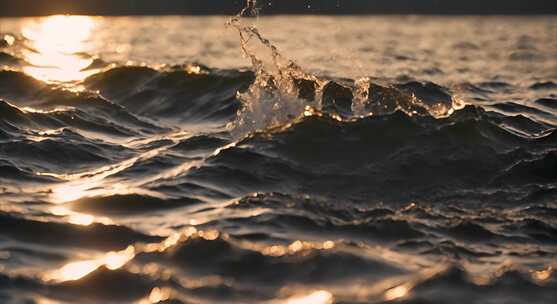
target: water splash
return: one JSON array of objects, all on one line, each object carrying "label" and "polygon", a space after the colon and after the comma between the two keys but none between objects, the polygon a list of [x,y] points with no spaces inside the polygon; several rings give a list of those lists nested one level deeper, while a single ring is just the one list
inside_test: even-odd
[{"label": "water splash", "polygon": [[[424,102],[413,94],[407,94],[392,86],[384,87],[373,84],[369,77],[362,77],[351,83],[341,85],[319,77],[306,71],[298,64],[282,54],[274,43],[263,36],[255,25],[247,21],[260,16],[257,0],[247,0],[245,8],[238,14],[230,18],[227,24],[237,30],[239,34],[241,48],[244,56],[250,60],[255,77],[253,84],[244,92],[236,94],[242,105],[238,113],[236,121],[228,126],[235,136],[242,136],[249,132],[283,126],[308,113],[330,112],[335,119],[350,119],[365,116],[390,113],[401,110],[411,116],[420,113],[428,113],[436,118],[449,115],[457,108],[454,101],[444,102]],[[337,104],[337,98],[351,104],[339,110]],[[343,112],[340,116],[336,111]],[[331,103],[334,110],[331,112]]]},{"label": "water splash", "polygon": [[353,99],[352,109],[353,113],[360,116],[365,114],[365,107],[368,102],[369,98],[369,91],[371,82],[369,77],[363,77],[355,81],[354,100]]},{"label": "water splash", "polygon": [[236,131],[242,133],[248,131],[281,125],[290,121],[304,111],[307,101],[298,98],[300,91],[298,84],[303,81],[307,81],[318,84],[317,92],[321,89],[324,82],[315,76],[305,71],[293,61],[283,56],[275,45],[261,34],[255,25],[251,25],[246,22],[246,17],[259,17],[259,11],[256,0],[247,0],[246,7],[238,14],[230,19],[227,24],[237,30],[239,34],[241,47],[244,55],[250,59],[256,78],[254,82],[246,92],[237,94],[243,105],[234,127]]}]

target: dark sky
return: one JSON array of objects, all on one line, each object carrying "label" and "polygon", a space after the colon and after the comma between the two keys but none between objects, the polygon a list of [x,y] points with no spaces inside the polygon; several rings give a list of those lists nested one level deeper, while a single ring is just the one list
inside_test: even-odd
[{"label": "dark sky", "polygon": [[[263,14],[557,14],[557,0],[263,0],[259,0],[263,7]],[[171,14],[224,14],[229,15],[235,13],[243,7],[245,0],[0,0],[0,15],[7,16],[47,15],[52,14],[88,14],[111,15],[148,15]]]}]

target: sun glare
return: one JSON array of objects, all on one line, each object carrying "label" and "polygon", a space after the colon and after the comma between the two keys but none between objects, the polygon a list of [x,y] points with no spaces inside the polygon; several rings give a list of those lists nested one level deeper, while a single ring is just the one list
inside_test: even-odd
[{"label": "sun glare", "polygon": [[24,68],[24,71],[36,78],[47,81],[56,81],[63,82],[80,80],[87,76],[92,72],[82,71],[92,63],[92,58],[83,54],[87,49],[87,41],[90,37],[93,30],[96,26],[96,22],[94,18],[85,16],[70,16],[58,15],[39,19],[32,20],[23,27],[22,33],[31,43],[31,49],[24,51],[25,59],[31,65]]},{"label": "sun glare", "polygon": [[295,297],[287,300],[285,304],[332,304],[334,301],[333,295],[329,292],[324,290],[320,290],[318,291],[313,292],[310,294],[305,296],[299,297]]},{"label": "sun glare", "polygon": [[84,261],[72,262],[55,271],[50,273],[45,276],[45,280],[53,280],[62,282],[76,280],[80,279],[102,266],[104,266],[111,270],[115,270],[122,267],[132,259],[135,255],[135,247],[130,246],[124,250],[116,252],[110,252],[97,259]]},{"label": "sun glare", "polygon": [[390,301],[396,300],[404,297],[407,296],[410,290],[409,286],[404,285],[400,285],[400,286],[395,287],[386,291],[385,294],[385,300]]}]

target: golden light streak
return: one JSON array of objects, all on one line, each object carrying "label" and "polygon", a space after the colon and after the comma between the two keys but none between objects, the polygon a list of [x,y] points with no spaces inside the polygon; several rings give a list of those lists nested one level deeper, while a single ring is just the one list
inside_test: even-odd
[{"label": "golden light streak", "polygon": [[96,25],[95,18],[84,16],[73,16],[57,15],[31,21],[23,27],[22,33],[31,43],[32,50],[24,50],[25,59],[30,65],[23,68],[24,72],[40,80],[64,82],[82,80],[94,71],[82,71],[92,63],[93,59],[85,57],[82,53],[86,51],[87,47],[86,43]]},{"label": "golden light streak", "polygon": [[395,287],[390,289],[385,292],[385,297],[384,295],[385,300],[390,301],[399,299],[404,297],[407,296],[410,291],[410,287],[405,284]]},{"label": "golden light streak", "polygon": [[299,297],[294,297],[289,299],[284,303],[287,304],[333,304],[334,300],[333,295],[329,292],[324,290],[321,290],[313,292],[310,294],[305,296]]},{"label": "golden light streak", "polygon": [[156,288],[153,288],[149,296],[149,299],[151,303],[157,303],[165,301],[169,299],[170,297],[170,291],[166,289],[162,289],[158,287],[154,287]]},{"label": "golden light streak", "polygon": [[102,266],[104,266],[111,270],[115,270],[122,267],[132,259],[135,255],[135,248],[132,246],[128,246],[125,250],[117,252],[110,252],[99,258],[91,260],[74,262],[67,264],[60,269],[54,271],[46,275],[44,279],[48,281],[57,281],[61,282],[77,280],[82,278]]},{"label": "golden light streak", "polygon": [[77,225],[88,226],[94,223],[101,223],[107,225],[114,223],[108,218],[104,217],[97,217],[93,215],[76,212],[62,206],[53,206],[50,210],[54,215],[58,216],[62,216],[66,217],[69,223]]},{"label": "golden light streak", "polygon": [[538,281],[541,282],[547,281],[551,276],[553,271],[553,267],[550,266],[546,269],[542,270],[533,272],[533,278]]}]

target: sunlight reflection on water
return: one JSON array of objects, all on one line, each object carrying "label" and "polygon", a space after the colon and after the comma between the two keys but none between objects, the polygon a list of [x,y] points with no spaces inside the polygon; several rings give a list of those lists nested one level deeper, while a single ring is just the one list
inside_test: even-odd
[{"label": "sunlight reflection on water", "polygon": [[44,280],[53,280],[62,282],[67,281],[77,280],[87,275],[102,266],[104,266],[111,270],[115,270],[123,266],[135,256],[135,249],[133,246],[129,246],[124,250],[116,252],[110,252],[103,256],[97,259],[84,261],[72,262],[64,266],[60,269],[46,275]]},{"label": "sunlight reflection on water", "polygon": [[286,304],[332,304],[334,300],[333,296],[330,292],[323,290],[319,290],[321,291],[316,291],[306,296],[300,297],[296,297],[289,299],[284,303]]},{"label": "sunlight reflection on water", "polygon": [[62,206],[54,206],[50,211],[54,215],[67,217],[68,222],[75,225],[88,226],[94,223],[101,223],[106,225],[110,225],[114,223],[107,217],[98,217],[93,215],[76,212]]},{"label": "sunlight reflection on water", "polygon": [[385,299],[388,301],[399,299],[404,297],[408,294],[410,289],[405,285],[401,285],[388,290],[385,294]]},{"label": "sunlight reflection on water", "polygon": [[57,15],[44,18],[32,20],[25,25],[22,30],[24,37],[30,40],[31,48],[23,51],[26,61],[31,65],[24,68],[25,72],[38,79],[48,81],[70,81],[81,80],[95,71],[82,71],[92,63],[93,59],[83,54],[87,49],[87,41],[97,24],[96,19],[92,17],[84,16],[69,16]]}]

